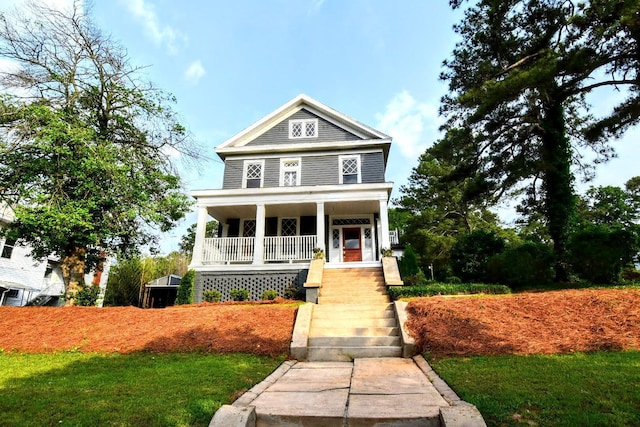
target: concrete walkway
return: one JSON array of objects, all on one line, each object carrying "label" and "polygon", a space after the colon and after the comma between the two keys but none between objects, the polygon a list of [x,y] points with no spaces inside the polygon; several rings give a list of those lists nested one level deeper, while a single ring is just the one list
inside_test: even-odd
[{"label": "concrete walkway", "polygon": [[311,426],[336,427],[355,426],[444,426],[451,427],[474,426],[485,426],[484,421],[475,407],[462,401],[432,370],[420,355],[412,359],[394,358],[372,358],[356,359],[352,362],[305,362],[287,361],[261,383],[252,388],[231,405],[223,406],[212,419],[210,426],[215,427]]}]

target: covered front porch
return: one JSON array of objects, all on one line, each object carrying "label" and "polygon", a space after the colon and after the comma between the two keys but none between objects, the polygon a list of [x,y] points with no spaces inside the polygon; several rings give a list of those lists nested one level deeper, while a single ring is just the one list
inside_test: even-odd
[{"label": "covered front porch", "polygon": [[[198,199],[198,218],[195,244],[191,267],[198,269],[216,266],[247,264],[253,265],[307,263],[314,258],[314,251],[323,251],[326,261],[330,264],[376,262],[380,260],[380,249],[389,247],[391,238],[388,224],[387,205],[391,184],[383,184],[306,187],[267,189],[215,190],[197,192],[193,195]],[[219,222],[218,237],[205,237],[206,224],[212,217]]]}]

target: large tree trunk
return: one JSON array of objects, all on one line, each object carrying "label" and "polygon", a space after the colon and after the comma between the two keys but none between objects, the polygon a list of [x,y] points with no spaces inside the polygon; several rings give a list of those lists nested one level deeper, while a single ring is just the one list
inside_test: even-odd
[{"label": "large tree trunk", "polygon": [[75,295],[84,285],[85,261],[87,249],[84,247],[73,246],[67,250],[61,260],[61,269],[65,287],[65,306],[71,306],[75,305]]},{"label": "large tree trunk", "polygon": [[569,270],[567,248],[570,220],[573,208],[572,174],[570,169],[571,161],[571,151],[570,142],[566,134],[564,110],[560,101],[551,97],[544,109],[545,115],[543,126],[544,130],[542,145],[542,156],[544,175],[544,209],[548,223],[549,232],[554,244],[555,266],[555,282],[568,282]]}]

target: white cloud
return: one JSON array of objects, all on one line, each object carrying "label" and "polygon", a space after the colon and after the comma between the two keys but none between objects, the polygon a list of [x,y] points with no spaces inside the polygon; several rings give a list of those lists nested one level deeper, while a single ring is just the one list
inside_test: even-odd
[{"label": "white cloud", "polygon": [[391,101],[387,104],[385,112],[376,114],[377,128],[393,137],[394,144],[399,148],[403,156],[412,159],[422,154],[429,145],[437,139],[439,123],[437,106],[424,102],[417,102],[408,91],[404,90],[394,96]]},{"label": "white cloud", "polygon": [[135,18],[140,21],[149,37],[158,45],[164,44],[171,53],[177,53],[180,47],[186,43],[187,37],[180,31],[168,25],[162,26],[152,4],[145,0],[120,0]]},{"label": "white cloud", "polygon": [[195,60],[197,61],[192,62],[189,66],[184,73],[184,79],[192,85],[196,85],[199,81],[206,73],[206,71],[203,66],[200,60]]}]

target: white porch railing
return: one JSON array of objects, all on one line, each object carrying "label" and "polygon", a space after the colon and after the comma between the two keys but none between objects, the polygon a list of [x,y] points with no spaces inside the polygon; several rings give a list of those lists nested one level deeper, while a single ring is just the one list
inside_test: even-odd
[{"label": "white porch railing", "polygon": [[[202,260],[202,264],[213,264],[243,262],[253,262],[254,258],[254,250],[255,238],[251,237],[224,237],[220,238],[204,238]],[[313,259],[313,248],[315,247],[316,236],[310,236],[270,237],[264,237],[264,255],[263,262],[288,261],[304,261]]]},{"label": "white porch railing", "polygon": [[205,238],[203,246],[203,255],[202,260],[203,264],[227,263],[234,262],[249,262],[253,261],[254,255],[254,237],[223,237],[221,238]]},{"label": "white porch railing", "polygon": [[389,235],[389,240],[390,244],[394,245],[395,244],[399,244],[399,233],[397,229],[393,230],[390,230]]},{"label": "white porch railing", "polygon": [[282,261],[311,260],[313,257],[313,250],[316,240],[316,236],[296,236],[274,237],[264,237],[264,258],[265,262]]}]

